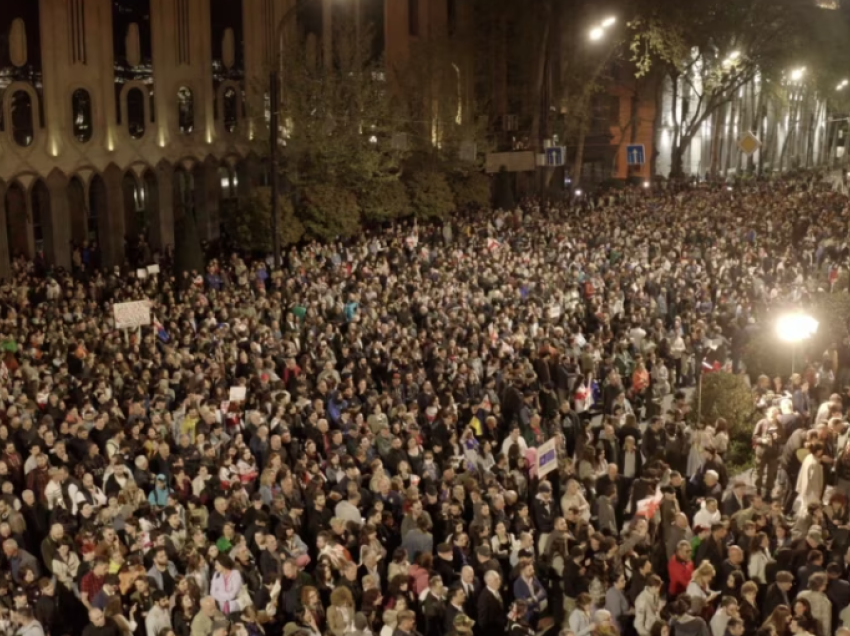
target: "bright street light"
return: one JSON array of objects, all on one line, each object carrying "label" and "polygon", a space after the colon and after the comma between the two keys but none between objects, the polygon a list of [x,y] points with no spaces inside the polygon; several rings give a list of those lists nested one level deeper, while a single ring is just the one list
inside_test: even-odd
[{"label": "bright street light", "polygon": [[649,188],[650,187],[650,183],[649,181],[645,181],[643,184],[644,189],[645,188]]},{"label": "bright street light", "polygon": [[810,316],[800,313],[795,313],[783,316],[778,319],[776,326],[778,337],[785,342],[796,343],[804,340],[812,336],[817,332],[819,324],[817,320]]},{"label": "bright street light", "polygon": [[591,40],[596,41],[600,40],[604,34],[604,28],[600,27],[595,27],[589,31],[589,36]]},{"label": "bright street light", "polygon": [[731,52],[728,57],[728,59],[733,60],[737,60],[740,56],[740,52],[736,50],[736,51]]},{"label": "bright street light", "polygon": [[614,25],[616,22],[616,18],[614,17],[610,17],[605,19],[602,23],[602,28],[607,28]]},{"label": "bright street light", "polygon": [[800,67],[802,68],[795,69],[791,71],[790,78],[793,81],[800,81],[805,73],[805,67]]}]

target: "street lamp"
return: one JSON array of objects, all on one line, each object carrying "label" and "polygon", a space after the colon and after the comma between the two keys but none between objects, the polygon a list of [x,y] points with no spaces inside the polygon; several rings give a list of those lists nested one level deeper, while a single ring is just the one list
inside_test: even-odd
[{"label": "street lamp", "polygon": [[777,320],[776,329],[779,339],[792,345],[792,365],[791,372],[794,373],[795,351],[797,344],[811,337],[817,332],[819,325],[818,321],[814,318],[803,313],[798,312],[796,313],[788,314],[781,317]]},{"label": "street lamp", "polygon": [[844,89],[848,84],[848,80],[844,79],[836,88],[836,90],[840,91]]},{"label": "street lamp", "polygon": [[611,16],[606,18],[590,29],[589,34],[589,38],[593,41],[601,40],[605,34],[606,29],[612,27],[617,21],[616,17]]},{"label": "street lamp", "polygon": [[806,69],[805,66],[797,69],[792,70],[790,74],[790,79],[795,82],[801,80],[805,73]]}]

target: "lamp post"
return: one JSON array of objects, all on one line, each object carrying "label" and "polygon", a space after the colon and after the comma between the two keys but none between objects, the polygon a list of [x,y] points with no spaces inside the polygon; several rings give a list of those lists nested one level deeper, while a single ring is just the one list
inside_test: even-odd
[{"label": "lamp post", "polygon": [[776,331],[780,340],[791,344],[792,350],[791,373],[793,375],[795,367],[795,357],[797,344],[811,337],[817,332],[819,324],[817,320],[801,312],[796,312],[781,317],[777,320],[776,327]]}]

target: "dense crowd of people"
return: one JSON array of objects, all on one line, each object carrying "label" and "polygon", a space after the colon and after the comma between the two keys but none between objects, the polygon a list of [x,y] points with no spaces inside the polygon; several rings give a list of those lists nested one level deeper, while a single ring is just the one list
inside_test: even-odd
[{"label": "dense crowd of people", "polygon": [[[688,393],[706,367],[739,374],[746,339],[779,307],[803,305],[812,287],[830,285],[846,258],[850,208],[846,197],[799,186],[759,184],[745,188],[639,192],[570,205],[524,203],[513,211],[487,212],[439,226],[397,225],[347,242],[291,249],[281,270],[237,254],[209,259],[207,270],[174,276],[164,258],[159,273],[138,279],[135,266],[101,272],[88,245],[76,253],[72,273],[19,259],[0,290],[0,544],[0,632],[25,636],[468,636],[526,636],[547,631],[578,636],[846,636],[850,625],[850,454],[843,456],[850,381],[850,338],[796,376],[753,381],[753,409],[762,412],[752,439],[757,464],[755,488],[729,474],[723,460],[730,442],[726,422],[694,417]],[[114,304],[149,299],[153,324],[120,332],[113,325]],[[556,469],[540,474],[536,447],[555,439]]]}]

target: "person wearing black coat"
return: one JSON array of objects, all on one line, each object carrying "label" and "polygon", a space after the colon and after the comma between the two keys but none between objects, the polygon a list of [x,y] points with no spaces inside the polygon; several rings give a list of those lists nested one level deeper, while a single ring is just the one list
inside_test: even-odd
[{"label": "person wearing black coat", "polygon": [[504,605],[504,601],[500,593],[501,577],[495,571],[490,571],[485,576],[485,586],[479,595],[477,601],[477,616],[475,630],[476,636],[494,636],[503,634],[507,623],[506,617],[507,609]]},{"label": "person wearing black coat", "polygon": [[793,580],[793,576],[790,572],[784,571],[779,571],[776,576],[775,582],[768,586],[762,605],[762,614],[769,617],[777,606],[784,605],[790,608],[794,597],[792,593]]}]

